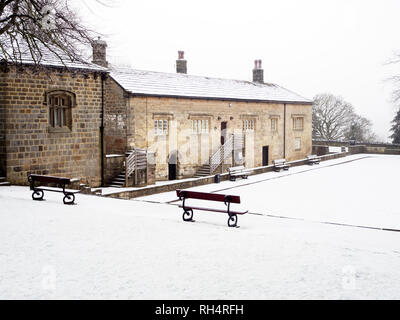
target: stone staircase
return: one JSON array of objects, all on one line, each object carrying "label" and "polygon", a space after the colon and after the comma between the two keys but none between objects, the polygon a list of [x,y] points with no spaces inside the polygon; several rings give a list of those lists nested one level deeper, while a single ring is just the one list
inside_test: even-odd
[{"label": "stone staircase", "polygon": [[[126,176],[131,177],[135,170],[145,169],[147,166],[147,151],[143,149],[136,149],[134,150],[130,150],[125,153],[126,157],[125,164],[125,168],[121,171],[119,175],[115,177],[109,185],[109,187],[122,188],[126,186]],[[128,170],[128,174],[126,175],[126,170]]]},{"label": "stone staircase", "polygon": [[9,186],[12,185],[8,182],[7,182],[5,177],[0,177],[0,186]]},{"label": "stone staircase", "polygon": [[[107,185],[110,187],[121,188],[125,187],[126,183],[126,180],[125,169],[123,169],[118,176],[117,176]],[[130,150],[125,153],[125,154],[127,158],[134,152],[134,150]]]},{"label": "stone staircase", "polygon": [[126,182],[125,175],[125,170],[123,170],[118,176],[114,178],[110,184],[108,186],[110,187],[121,188],[125,187]]},{"label": "stone staircase", "polygon": [[210,170],[210,165],[208,164],[204,164],[203,166],[198,169],[193,177],[196,178],[204,177],[207,176],[211,175]]}]

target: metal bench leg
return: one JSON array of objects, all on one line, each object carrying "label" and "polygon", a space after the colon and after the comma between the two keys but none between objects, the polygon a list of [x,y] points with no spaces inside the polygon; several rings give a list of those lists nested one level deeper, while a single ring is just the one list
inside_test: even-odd
[{"label": "metal bench leg", "polygon": [[237,225],[237,223],[238,219],[236,214],[230,214],[228,220],[228,226],[231,227],[236,227]]},{"label": "metal bench leg", "polygon": [[33,200],[37,200],[38,201],[43,200],[44,195],[44,191],[42,190],[34,190],[32,194],[32,198]]},{"label": "metal bench leg", "polygon": [[189,222],[193,221],[193,210],[191,209],[184,209],[183,217],[182,215],[184,221]]},{"label": "metal bench leg", "polygon": [[75,195],[71,193],[65,193],[65,195],[63,199],[63,203],[67,205],[71,205],[74,204],[75,199]]}]

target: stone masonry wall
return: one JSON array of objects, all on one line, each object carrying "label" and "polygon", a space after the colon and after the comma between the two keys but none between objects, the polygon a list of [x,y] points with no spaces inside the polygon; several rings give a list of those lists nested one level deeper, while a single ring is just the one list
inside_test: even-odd
[{"label": "stone masonry wall", "polygon": [[[14,67],[9,67],[8,72],[0,71],[1,102],[2,110],[1,114],[5,112],[6,171],[8,181],[14,184],[27,184],[27,175],[31,173],[80,178],[82,183],[98,187],[101,183],[101,166],[100,135],[102,98],[101,89],[101,74],[65,71],[58,69],[42,68],[38,70],[26,67],[22,70],[18,70]],[[49,109],[45,102],[45,94],[50,90],[68,90],[76,96],[76,104],[72,109],[72,123],[71,130],[67,132],[50,132],[49,127]]]},{"label": "stone masonry wall", "polygon": [[0,177],[6,176],[6,121],[5,117],[6,113],[6,109],[5,100],[7,84],[6,79],[3,73],[0,70]]},{"label": "stone masonry wall", "polygon": [[[272,160],[284,157],[283,151],[284,129],[284,104],[275,103],[247,102],[158,97],[132,97],[129,102],[131,111],[134,115],[135,124],[134,131],[135,146],[156,152],[156,180],[164,180],[168,178],[168,161],[174,153],[178,153],[177,178],[191,177],[202,164],[206,163],[215,150],[220,146],[221,128],[221,122],[227,121],[227,133],[242,133],[242,120],[255,120],[255,131],[246,133],[245,166],[250,167],[262,166],[262,150],[264,145],[269,147],[268,163],[272,164]],[[287,106],[286,113],[286,159],[290,161],[304,158],[311,153],[312,142],[311,135],[312,109],[311,105],[300,105],[292,104]],[[209,132],[205,134],[191,134],[191,119],[209,119]],[[158,119],[168,120],[169,131],[168,136],[156,136],[154,132],[154,122]],[[294,131],[292,116],[299,115],[304,116],[304,129]],[[277,118],[277,130],[272,132],[271,125],[271,117]],[[301,138],[301,150],[295,150],[295,138]]]},{"label": "stone masonry wall", "polygon": [[131,127],[128,128],[127,121],[128,121],[127,106],[128,99],[125,95],[124,91],[113,79],[108,77],[105,83],[105,114],[104,118],[105,134],[105,154],[124,154],[127,150],[128,142],[131,138],[130,133]]}]

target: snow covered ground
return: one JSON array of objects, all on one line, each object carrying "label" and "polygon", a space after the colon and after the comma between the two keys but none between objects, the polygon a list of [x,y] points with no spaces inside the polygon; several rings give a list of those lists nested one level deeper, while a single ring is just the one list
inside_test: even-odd
[{"label": "snow covered ground", "polygon": [[[302,166],[279,173],[273,172],[250,177],[246,180],[230,181],[198,187],[192,189],[241,195],[242,199],[241,207],[262,215],[248,214],[239,218],[240,228],[227,228],[225,214],[195,212],[196,223],[186,223],[181,220],[182,210],[173,203],[162,203],[177,200],[172,192],[129,201],[77,194],[77,206],[64,206],[60,194],[46,193],[44,202],[33,202],[28,187],[0,187],[0,299],[72,299],[76,298],[183,299],[400,299],[400,232],[361,228],[354,226],[400,229],[400,209],[397,199],[397,186],[400,176],[400,156],[359,155],[324,162],[314,167]],[[343,223],[351,226],[326,224],[321,222]]]}]

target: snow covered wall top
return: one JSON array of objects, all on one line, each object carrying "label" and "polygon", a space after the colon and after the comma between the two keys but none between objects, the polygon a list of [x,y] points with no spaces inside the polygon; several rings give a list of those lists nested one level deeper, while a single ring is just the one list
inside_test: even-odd
[{"label": "snow covered wall top", "polygon": [[260,101],[283,102],[294,103],[311,104],[311,101],[293,92],[275,84],[263,84],[240,80],[234,80],[190,75],[178,73],[167,73],[138,70],[127,68],[111,68],[110,73],[111,77],[116,81],[127,91],[133,94],[156,96],[169,96],[195,98],[226,99],[252,101],[250,100]]}]

